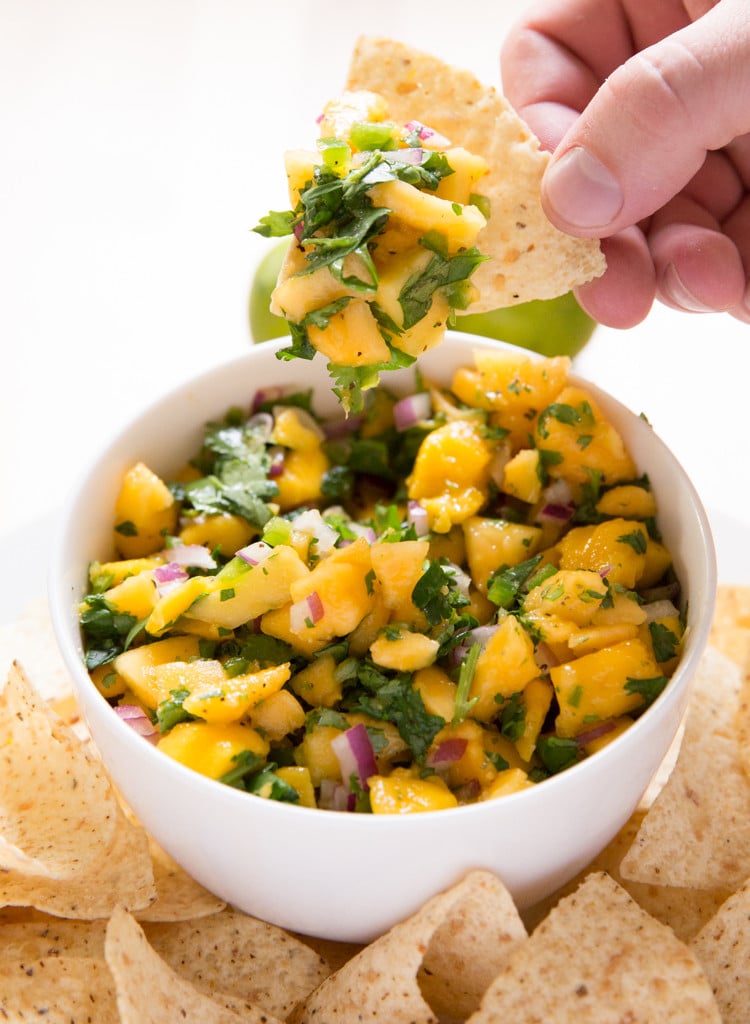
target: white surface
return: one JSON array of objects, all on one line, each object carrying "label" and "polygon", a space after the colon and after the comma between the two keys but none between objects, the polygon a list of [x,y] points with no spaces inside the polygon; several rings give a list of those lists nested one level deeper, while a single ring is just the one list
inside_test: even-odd
[{"label": "white surface", "polygon": [[[267,243],[249,230],[269,208],[286,208],[282,152],[311,141],[319,108],[342,87],[353,42],[361,32],[383,33],[423,47],[499,85],[498,54],[501,39],[527,0],[439,0],[428,5],[389,0],[367,5],[328,0],[279,0],[271,5],[244,0],[0,0],[0,139],[0,336],[2,347],[2,398],[0,405],[0,553],[4,568],[0,620],[9,618],[44,586],[50,522],[73,482],[106,438],[168,385],[245,350],[250,343],[246,312],[248,281]],[[657,309],[644,325],[628,333],[600,330],[581,357],[580,370],[637,410],[643,410],[681,459],[710,511],[717,537],[721,579],[750,583],[746,537],[750,522],[745,454],[746,393],[750,372],[750,329],[721,316],[696,317]]]},{"label": "white surface", "polygon": [[[258,389],[278,381],[278,365],[272,345],[264,345],[204,375],[199,386],[180,386],[135,421],[91,466],[72,505],[64,510],[62,535],[55,547],[51,609],[63,653],[91,731],[114,782],[147,831],[199,882],[238,908],[292,930],[344,941],[365,942],[409,915],[428,898],[479,866],[501,877],[520,908],[538,901],[569,879],[606,844],[630,816],[674,738],[687,701],[689,681],[707,640],[713,609],[715,570],[707,525],[694,489],[668,450],[644,421],[594,389],[593,398],[623,437],[635,460],[653,481],[665,543],[673,555],[692,623],[679,667],[661,698],[626,732],[594,757],[527,791],[461,808],[423,815],[356,815],[285,806],[271,800],[257,800],[185,768],[146,743],[115,715],[83,669],[77,609],[85,582],[83,567],[111,541],[111,506],[135,450],[160,474],[190,455],[201,438],[201,424],[242,400],[248,380]],[[425,375],[445,384],[463,360],[469,336],[454,335],[424,357]],[[323,361],[289,366],[291,380],[315,388],[317,410],[329,416],[336,408]],[[413,386],[412,370],[389,377],[394,388]],[[299,871],[299,849],[304,850],[305,871]],[[211,821],[211,828],[197,829],[195,823]]]}]

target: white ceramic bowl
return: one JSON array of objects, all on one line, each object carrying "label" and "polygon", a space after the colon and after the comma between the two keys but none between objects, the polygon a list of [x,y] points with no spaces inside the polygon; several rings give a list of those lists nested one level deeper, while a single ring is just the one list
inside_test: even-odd
[{"label": "white ceramic bowl", "polygon": [[[668,686],[650,709],[625,733],[593,757],[531,789],[495,800],[450,810],[400,816],[371,816],[301,808],[249,795],[199,775],[159,752],[122,722],[91,683],[83,666],[76,607],[85,589],[88,562],[111,556],[112,508],[123,472],[138,458],[167,476],[198,448],[205,422],[219,417],[232,405],[248,407],[256,389],[281,382],[288,388],[316,388],[316,408],[327,416],[336,410],[323,361],[280,363],[273,353],[286,340],[254,346],[244,357],[210,370],[140,413],[85,473],[65,510],[51,565],[50,600],[57,637],[91,731],[112,778],[147,830],[196,880],[242,910],[286,928],[331,939],[366,942],[412,912],[431,895],[457,881],[468,869],[482,867],[496,872],[522,907],[550,893],[588,863],[630,816],[672,742],[685,709],[691,677],[707,641],[716,585],[715,560],[709,526],[699,498],[681,466],[645,421],[594,387],[592,393],[622,434],[640,470],[648,473],[658,502],[660,526],[675,563],[689,609],[690,627],[682,660]],[[498,345],[471,335],[452,333],[420,363],[426,376],[447,383],[455,367],[471,362],[471,347]],[[411,370],[388,376],[388,386],[408,388],[414,380]]]}]

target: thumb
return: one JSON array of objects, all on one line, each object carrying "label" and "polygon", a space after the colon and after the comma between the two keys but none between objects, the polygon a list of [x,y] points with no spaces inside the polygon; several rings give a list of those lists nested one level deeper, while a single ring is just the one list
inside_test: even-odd
[{"label": "thumb", "polygon": [[560,228],[572,234],[605,237],[633,224],[657,210],[680,191],[701,167],[708,150],[719,149],[750,128],[750,5],[746,0],[723,0],[697,21],[635,55],[615,71],[605,82],[557,147],[543,180],[543,201],[548,216]]}]

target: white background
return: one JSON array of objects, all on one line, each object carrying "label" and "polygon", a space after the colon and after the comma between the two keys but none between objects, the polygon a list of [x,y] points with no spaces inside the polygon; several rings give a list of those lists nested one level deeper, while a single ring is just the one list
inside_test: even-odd
[{"label": "white background", "polygon": [[[248,289],[256,263],[269,245],[250,230],[269,208],[286,209],[283,151],[312,143],[317,113],[342,88],[353,43],[360,33],[386,34],[426,49],[500,87],[498,50],[507,28],[528,4],[524,0],[345,3],[334,0],[191,0],[0,0],[0,338],[2,365],[0,400],[0,621],[7,620],[45,589],[46,564],[56,513],[93,453],[139,409],[175,383],[245,350],[251,342],[247,318]],[[598,328],[576,368],[648,418],[690,473],[709,511],[718,547],[721,580],[750,583],[750,518],[747,450],[750,329],[723,316],[692,316],[656,307],[645,324],[627,333]]]}]

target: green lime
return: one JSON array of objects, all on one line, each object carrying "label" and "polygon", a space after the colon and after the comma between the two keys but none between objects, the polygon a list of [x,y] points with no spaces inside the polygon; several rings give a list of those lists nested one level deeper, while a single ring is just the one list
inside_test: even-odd
[{"label": "green lime", "polygon": [[249,320],[252,339],[255,343],[288,335],[288,325],[284,318],[273,314],[270,310],[271,293],[275,287],[282,262],[289,245],[289,239],[285,238],[271,247],[262,257],[256,269],[251,285],[249,300]]},{"label": "green lime", "polygon": [[457,329],[514,344],[533,350],[546,356],[567,355],[572,357],[581,350],[590,338],[597,324],[581,307],[572,292],[568,292],[560,297],[549,300],[536,300],[514,306],[482,313],[461,315],[456,318]]}]

